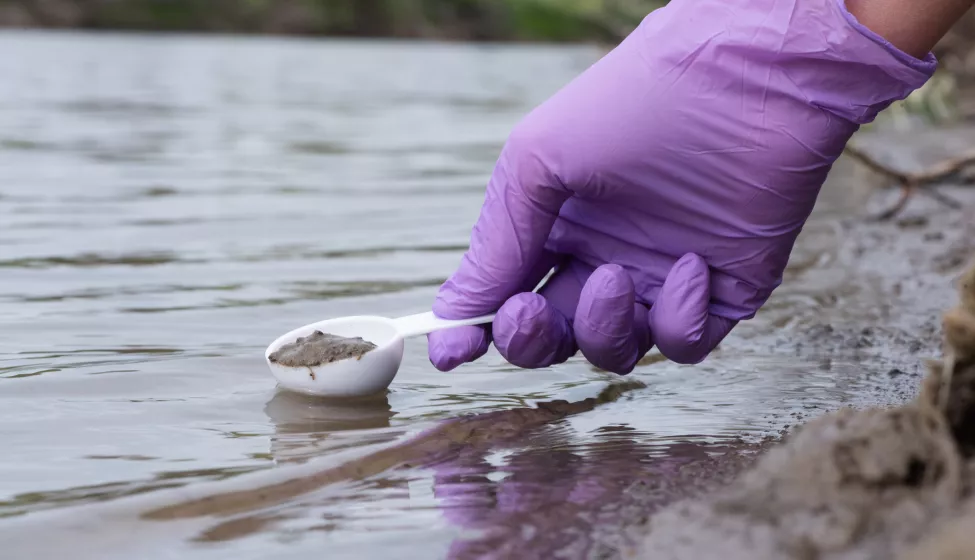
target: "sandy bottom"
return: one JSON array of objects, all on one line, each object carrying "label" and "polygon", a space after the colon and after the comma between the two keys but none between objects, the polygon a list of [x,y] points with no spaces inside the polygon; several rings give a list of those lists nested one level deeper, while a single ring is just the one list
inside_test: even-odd
[{"label": "sandy bottom", "polygon": [[975,358],[975,269],[970,270],[959,280],[960,303],[943,315],[944,359],[931,362],[918,397],[905,405],[887,409],[842,409],[809,422],[772,450],[727,488],[704,499],[678,503],[654,516],[649,523],[650,530],[637,555],[642,558],[803,559],[875,559],[945,560],[975,557]]}]

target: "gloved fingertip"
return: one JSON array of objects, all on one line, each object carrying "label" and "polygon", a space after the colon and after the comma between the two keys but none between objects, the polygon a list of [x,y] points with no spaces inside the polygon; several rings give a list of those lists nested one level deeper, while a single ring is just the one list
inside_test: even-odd
[{"label": "gloved fingertip", "polygon": [[632,322],[631,307],[635,299],[635,289],[632,279],[620,265],[608,264],[599,267],[591,274],[583,287],[578,308],[583,314],[587,323],[594,328],[616,334],[615,331],[628,330],[629,325],[625,323]]},{"label": "gloved fingertip", "polygon": [[544,367],[563,362],[575,354],[576,348],[573,335],[567,319],[546,301],[543,296],[535,293],[520,293],[509,299],[498,312],[492,326],[495,345],[504,358],[514,365],[528,369]]},{"label": "gloved fingertip", "polygon": [[598,267],[588,279],[581,292],[573,326],[577,343],[589,362],[604,370],[619,374],[630,373],[638,361],[651,347],[647,308],[635,303],[635,289],[632,280],[626,271],[618,265],[609,264]]},{"label": "gloved fingertip", "polygon": [[689,252],[676,261],[668,274],[668,281],[672,278],[676,281],[685,279],[689,286],[704,288],[709,288],[708,282],[710,281],[710,271],[706,261],[699,255]]},{"label": "gloved fingertip", "polygon": [[676,363],[690,365],[702,363],[736,325],[736,321],[712,315],[707,318],[705,325],[700,334],[689,332],[682,338],[674,337],[657,344],[658,348],[664,356]]},{"label": "gloved fingertip", "polygon": [[490,336],[485,328],[476,326],[460,327],[434,332],[428,335],[428,355],[431,363],[439,370],[445,372],[451,371],[464,363],[476,360],[486,353],[490,345]]},{"label": "gloved fingertip", "polygon": [[710,274],[706,262],[698,255],[688,254],[677,261],[669,273],[650,312],[649,320],[654,342],[663,355],[675,363],[690,364],[701,363],[734,326],[737,322],[709,314],[710,292]]}]

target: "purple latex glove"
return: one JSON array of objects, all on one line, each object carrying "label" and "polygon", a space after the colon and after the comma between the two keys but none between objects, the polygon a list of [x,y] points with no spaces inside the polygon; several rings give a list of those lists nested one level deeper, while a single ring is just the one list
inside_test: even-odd
[{"label": "purple latex glove", "polygon": [[[453,320],[498,311],[493,327],[463,327],[429,335],[430,359],[437,368],[445,371],[484,355],[492,338],[500,353],[515,366],[534,368],[563,362],[580,350],[592,364],[612,372],[627,373],[654,344],[668,358],[679,363],[699,363],[738,322],[752,317],[779,284],[795,240],[812,209],[830,167],[859,126],[927,81],[937,64],[932,55],[921,61],[905,54],[856,22],[841,0],[676,0],[651,14],[617,48],[525,118],[510,135],[488,185],[485,203],[459,270],[441,287],[432,311]],[[554,265],[558,272],[538,294],[529,293]]]}]

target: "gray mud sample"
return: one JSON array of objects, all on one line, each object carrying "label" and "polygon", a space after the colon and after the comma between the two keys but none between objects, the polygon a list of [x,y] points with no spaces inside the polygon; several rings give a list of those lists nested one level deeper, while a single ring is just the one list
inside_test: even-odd
[{"label": "gray mud sample", "polygon": [[359,337],[349,338],[324,333],[319,330],[306,337],[298,338],[295,342],[284,345],[269,356],[269,360],[273,363],[289,367],[312,367],[350,358],[360,359],[364,355],[378,346]]}]

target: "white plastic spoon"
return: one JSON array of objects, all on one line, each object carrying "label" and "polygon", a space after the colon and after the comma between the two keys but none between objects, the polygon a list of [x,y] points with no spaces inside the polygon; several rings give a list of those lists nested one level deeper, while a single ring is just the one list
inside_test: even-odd
[{"label": "white plastic spoon", "polygon": [[[326,320],[301,327],[281,336],[266,349],[265,357],[273,375],[284,389],[308,395],[334,397],[358,397],[372,395],[384,390],[391,384],[402,361],[405,338],[425,335],[435,331],[450,328],[491,323],[496,316],[492,315],[463,320],[446,320],[438,318],[431,312],[427,312],[395,319],[376,316],[355,316]],[[359,358],[349,358],[311,367],[291,367],[271,362],[269,356],[284,345],[295,342],[298,338],[307,336],[316,331],[348,338],[360,337],[378,346]]]}]

